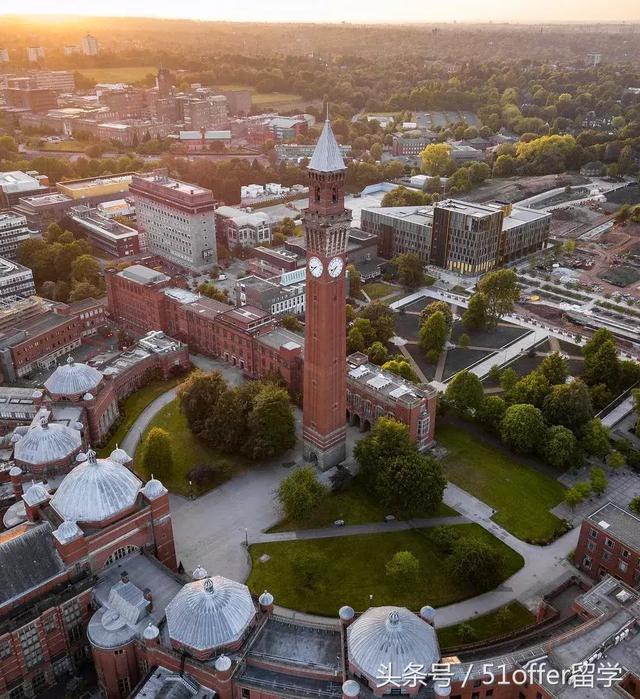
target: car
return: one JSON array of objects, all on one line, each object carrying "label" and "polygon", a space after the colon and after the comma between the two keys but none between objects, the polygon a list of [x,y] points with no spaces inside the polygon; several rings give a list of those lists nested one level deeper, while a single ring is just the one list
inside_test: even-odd
[{"label": "car", "polygon": [[228,277],[224,274],[219,274],[217,278],[217,281],[226,281]]}]

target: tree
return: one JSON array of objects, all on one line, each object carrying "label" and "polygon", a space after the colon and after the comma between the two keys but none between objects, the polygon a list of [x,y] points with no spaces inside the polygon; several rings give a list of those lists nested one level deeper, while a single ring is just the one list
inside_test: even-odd
[{"label": "tree", "polygon": [[510,398],[516,403],[528,403],[540,408],[545,398],[548,394],[550,390],[549,382],[545,375],[537,371],[532,371],[517,382],[510,393]]},{"label": "tree", "polygon": [[615,344],[612,340],[607,340],[592,352],[585,354],[585,366],[584,375],[585,381],[589,384],[597,384],[604,383],[611,391],[616,391],[620,382],[620,362]]},{"label": "tree", "polygon": [[614,450],[609,455],[607,459],[607,464],[610,468],[614,470],[618,470],[626,465],[626,461],[624,455],[620,451]]},{"label": "tree", "polygon": [[503,398],[491,395],[484,398],[476,414],[476,418],[480,424],[490,431],[495,433],[499,432],[499,428],[502,420],[506,412],[507,406]]},{"label": "tree", "polygon": [[445,143],[434,143],[427,146],[420,154],[422,171],[432,176],[442,176],[447,175],[450,171],[452,166],[451,153],[451,146]]},{"label": "tree", "polygon": [[640,515],[640,496],[636,496],[630,501],[629,505],[629,509],[633,512],[638,515]]},{"label": "tree", "polygon": [[78,282],[87,282],[95,287],[99,287],[101,282],[101,269],[97,260],[91,255],[86,254],[78,257],[73,261],[71,271],[71,277]]},{"label": "tree", "polygon": [[595,495],[600,496],[605,492],[607,485],[607,479],[604,471],[600,468],[596,467],[592,467],[590,470],[589,482],[592,490]]},{"label": "tree", "polygon": [[407,359],[394,358],[386,362],[382,366],[383,370],[388,371],[414,383],[420,383],[420,379]]},{"label": "tree", "polygon": [[[378,300],[376,300],[366,306],[359,311],[358,318],[368,320],[373,328],[375,337],[373,337],[372,342],[377,340],[385,344],[395,333],[395,313],[387,306]],[[370,341],[367,346],[371,344]]]},{"label": "tree", "polygon": [[482,277],[478,283],[478,291],[486,296],[487,304],[487,312],[489,324],[495,327],[501,318],[505,315],[512,312],[514,305],[519,299],[520,294],[515,270],[505,268],[489,272]]},{"label": "tree", "polygon": [[396,256],[393,261],[397,268],[398,272],[398,281],[408,290],[414,290],[424,285],[425,279],[422,260],[417,254],[408,252]]},{"label": "tree", "polygon": [[468,307],[463,314],[461,319],[463,325],[466,330],[473,330],[471,329],[482,330],[487,326],[488,318],[488,301],[486,295],[482,293],[476,293],[469,299]]},{"label": "tree", "polygon": [[355,352],[363,352],[365,348],[365,340],[363,336],[361,331],[356,327],[352,327],[349,331],[347,335],[347,353],[351,354]]},{"label": "tree", "polygon": [[553,352],[545,357],[538,369],[539,372],[546,377],[550,385],[564,384],[568,375],[568,369],[566,360],[557,352]]},{"label": "tree", "polygon": [[281,317],[281,325],[285,328],[293,332],[298,332],[302,330],[302,326],[298,319],[297,319],[295,315],[289,313],[285,314]]},{"label": "tree", "polygon": [[484,398],[484,390],[480,379],[474,374],[466,370],[456,374],[448,384],[445,393],[446,400],[460,413],[474,412],[479,409]]},{"label": "tree", "polygon": [[605,384],[599,384],[589,387],[589,392],[593,408],[594,411],[598,412],[611,403],[614,397],[612,392],[607,387]]},{"label": "tree", "polygon": [[327,562],[324,556],[315,552],[301,552],[293,558],[292,565],[292,570],[296,580],[303,588],[313,590],[317,587],[327,567]]},{"label": "tree", "polygon": [[465,350],[469,348],[470,342],[470,338],[468,334],[467,333],[463,333],[459,336],[458,341],[458,345]]},{"label": "tree", "polygon": [[199,436],[204,428],[207,417],[217,403],[221,396],[227,389],[227,383],[221,373],[217,370],[207,374],[199,370],[195,370],[186,381],[182,382],[178,388],[178,398],[181,409],[192,432]]},{"label": "tree", "polygon": [[314,468],[310,466],[304,466],[294,470],[281,481],[277,491],[277,497],[283,509],[286,518],[295,522],[304,522],[306,519],[326,496],[328,492],[328,488],[319,482]]},{"label": "tree", "polygon": [[387,576],[393,578],[396,583],[402,586],[408,586],[415,582],[418,578],[420,570],[420,564],[417,558],[409,551],[398,551],[393,556],[385,565],[385,569]]},{"label": "tree", "polygon": [[84,282],[75,283],[69,295],[69,301],[74,302],[89,298],[99,298],[103,292],[88,282],[84,281]]},{"label": "tree", "polygon": [[387,360],[389,354],[387,348],[380,341],[376,341],[368,348],[366,352],[369,359],[372,363],[379,365],[383,365]]},{"label": "tree", "polygon": [[576,506],[584,501],[591,493],[591,487],[589,483],[581,482],[583,483],[578,483],[566,490],[564,500],[571,508],[572,512]]},{"label": "tree", "polygon": [[510,392],[515,386],[519,380],[519,376],[513,368],[509,366],[502,371],[500,377],[500,385],[502,389],[506,392]]},{"label": "tree", "polygon": [[375,422],[369,434],[358,442],[354,449],[354,456],[359,463],[362,474],[369,483],[373,484],[380,470],[388,463],[398,458],[415,453],[415,445],[411,439],[407,425],[400,423],[393,419],[385,417],[379,417]]},{"label": "tree", "polygon": [[441,503],[446,483],[440,464],[435,458],[429,455],[420,454],[415,447],[413,451],[386,462],[378,472],[375,483],[375,489],[379,498],[393,511],[406,517],[423,516],[434,512]]},{"label": "tree", "polygon": [[499,551],[484,541],[472,538],[459,538],[454,545],[450,560],[451,571],[455,577],[470,585],[478,592],[493,588],[500,578],[503,566],[503,558]]},{"label": "tree", "polygon": [[590,421],[583,429],[581,443],[582,447],[587,454],[603,459],[611,452],[610,435],[609,429],[603,426],[601,420],[596,418]]},{"label": "tree", "polygon": [[296,441],[295,430],[295,423],[289,400],[289,395],[285,389],[266,384],[254,399],[252,409],[247,418],[248,433],[245,451],[252,458],[258,460],[274,457],[293,447]]},{"label": "tree", "polygon": [[223,303],[228,303],[228,297],[227,293],[210,282],[204,282],[197,286],[197,291],[201,294],[207,297]]},{"label": "tree", "polygon": [[550,392],[543,402],[543,410],[546,420],[551,424],[564,426],[575,432],[592,418],[593,412],[589,392],[585,384],[581,380],[577,379],[568,384],[561,384],[553,386]]},{"label": "tree", "polygon": [[453,324],[453,314],[450,305],[444,301],[438,300],[430,303],[421,311],[419,323],[421,325],[437,312],[441,312],[445,318],[448,332],[451,331]]},{"label": "tree", "polygon": [[435,311],[421,326],[419,332],[419,344],[429,361],[433,363],[437,362],[438,358],[446,343],[448,335],[447,324],[444,314],[440,311]]},{"label": "tree", "polygon": [[199,436],[221,451],[229,453],[237,452],[245,442],[247,434],[247,407],[242,399],[239,391],[235,389],[228,389],[222,392],[215,404],[210,407],[207,413],[202,430],[199,432]]},{"label": "tree", "polygon": [[143,468],[146,474],[156,476],[161,480],[171,476],[173,471],[173,461],[170,434],[165,430],[158,427],[152,427],[145,439],[143,454]]},{"label": "tree", "polygon": [[362,283],[361,275],[353,264],[349,264],[346,269],[349,286],[349,294],[352,298],[361,299]]},{"label": "tree", "polygon": [[516,404],[509,407],[506,412],[501,424],[501,436],[503,443],[515,452],[526,454],[532,453],[542,444],[545,431],[544,419],[540,410],[532,405],[528,404]]},{"label": "tree", "polygon": [[564,470],[577,464],[578,445],[576,437],[568,428],[559,425],[548,428],[546,432],[544,444],[544,455],[548,463],[557,469]]}]

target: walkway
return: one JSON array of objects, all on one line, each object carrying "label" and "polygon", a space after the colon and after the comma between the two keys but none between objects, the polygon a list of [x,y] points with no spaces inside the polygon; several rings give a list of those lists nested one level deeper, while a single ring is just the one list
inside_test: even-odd
[{"label": "walkway", "polygon": [[464,516],[443,516],[431,518],[407,520],[384,521],[342,526],[338,526],[261,534],[249,539],[249,545],[273,542],[332,538],[368,534],[375,534],[452,525],[470,523]]}]

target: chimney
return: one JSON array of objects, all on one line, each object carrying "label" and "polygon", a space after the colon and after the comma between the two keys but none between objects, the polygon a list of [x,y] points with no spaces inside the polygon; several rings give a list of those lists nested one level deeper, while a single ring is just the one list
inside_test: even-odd
[{"label": "chimney", "polygon": [[23,493],[22,477],[23,473],[21,469],[17,466],[15,466],[10,469],[9,474],[14,496],[16,500],[20,499]]},{"label": "chimney", "polygon": [[145,600],[147,600],[148,604],[147,605],[147,612],[151,612],[153,608],[153,599],[151,590],[149,588],[145,588],[143,592],[143,596]]},{"label": "chimney", "polygon": [[122,584],[123,583],[128,583],[129,581],[129,577],[127,571],[121,571],[120,576]]}]

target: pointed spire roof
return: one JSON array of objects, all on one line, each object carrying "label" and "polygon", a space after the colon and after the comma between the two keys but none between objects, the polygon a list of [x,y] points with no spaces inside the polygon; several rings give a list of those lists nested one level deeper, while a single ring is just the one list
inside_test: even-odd
[{"label": "pointed spire roof", "polygon": [[327,117],[325,121],[323,129],[309,164],[308,169],[320,172],[333,172],[346,169],[346,167],[334,134],[332,130],[327,107]]}]

